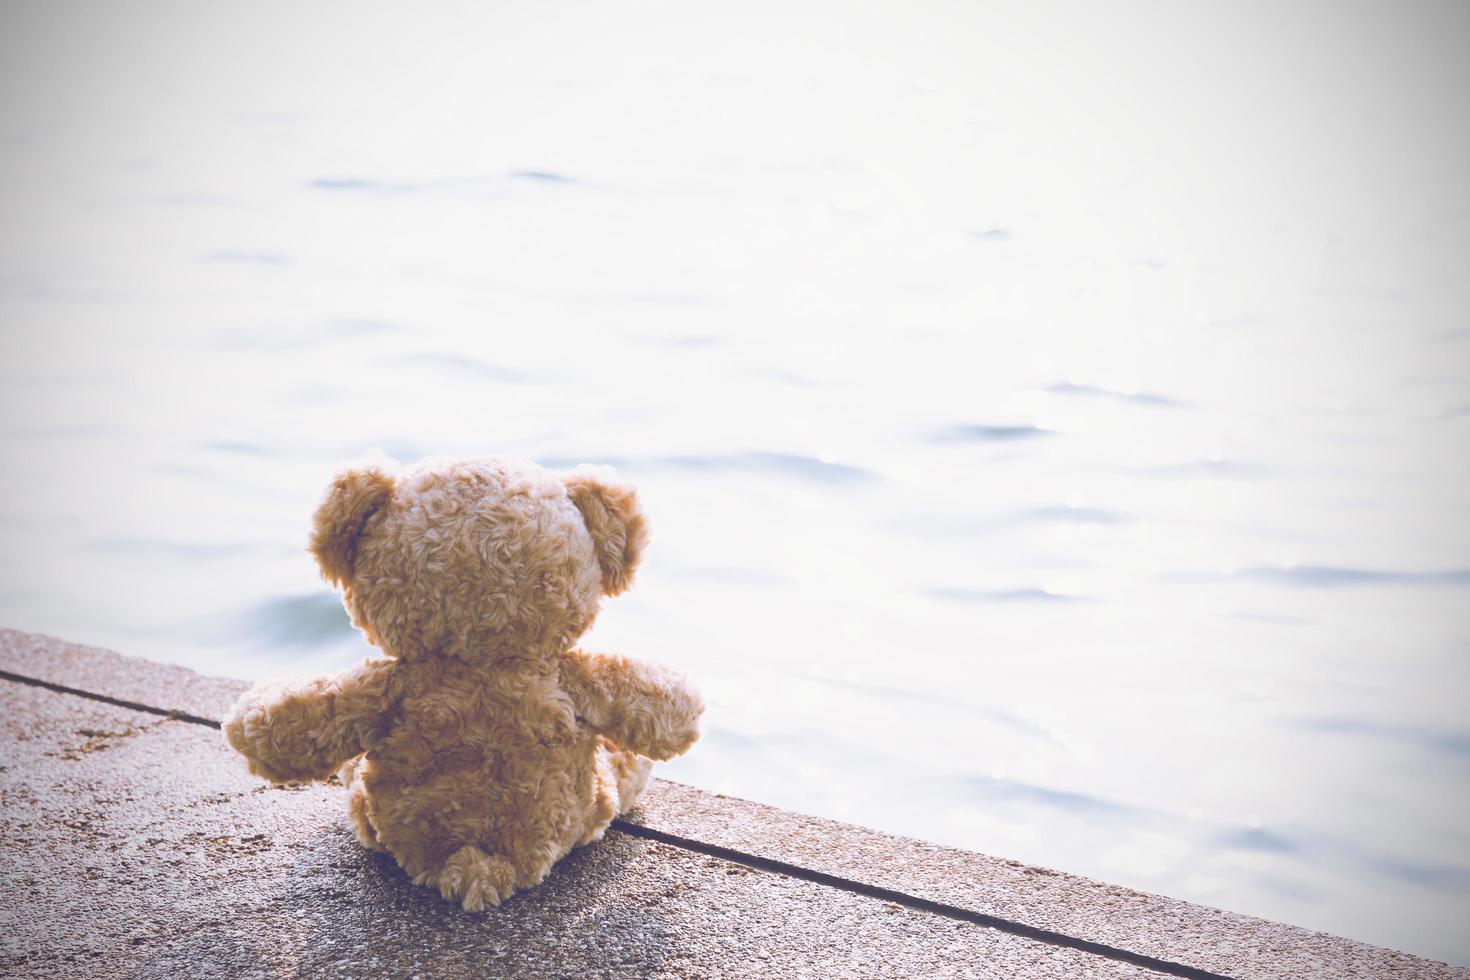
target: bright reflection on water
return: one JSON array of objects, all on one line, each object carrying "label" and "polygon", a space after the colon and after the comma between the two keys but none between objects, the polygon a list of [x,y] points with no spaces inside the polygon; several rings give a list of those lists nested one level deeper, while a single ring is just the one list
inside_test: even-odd
[{"label": "bright reflection on water", "polygon": [[638,588],[610,605],[590,645],[663,659],[694,673],[712,699],[706,741],[665,773],[700,786],[1468,962],[1470,727],[1466,714],[1470,581],[1470,305],[1463,9],[1278,5],[997,10],[972,4],[738,5],[698,12],[690,5],[477,5],[408,14],[313,5],[6,6],[0,14],[4,72],[0,621],[238,677],[339,668],[366,652],[302,549],[309,515],[332,467],[375,447],[401,458],[478,451],[615,464],[641,487],[656,535]]}]

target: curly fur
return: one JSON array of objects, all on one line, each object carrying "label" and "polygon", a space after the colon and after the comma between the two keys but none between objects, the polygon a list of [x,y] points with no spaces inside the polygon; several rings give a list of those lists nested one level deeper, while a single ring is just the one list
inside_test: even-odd
[{"label": "curly fur", "polygon": [[632,488],[616,482],[607,470],[584,468],[559,476],[531,464],[486,459],[422,464],[396,476],[383,464],[345,471],[335,479],[316,513],[310,547],[327,578],[339,586],[354,622],[385,654],[334,677],[260,686],[242,696],[224,722],[224,735],[257,775],[276,782],[326,779],[340,770],[348,787],[348,810],[361,843],[390,853],[412,879],[473,911],[500,904],[515,891],[537,885],[572,847],[600,838],[613,817],[631,807],[647,782],[652,761],[682,754],[696,742],[703,701],[681,675],[656,665],[574,648],[597,614],[601,598],[627,589],[647,541],[646,525]]}]

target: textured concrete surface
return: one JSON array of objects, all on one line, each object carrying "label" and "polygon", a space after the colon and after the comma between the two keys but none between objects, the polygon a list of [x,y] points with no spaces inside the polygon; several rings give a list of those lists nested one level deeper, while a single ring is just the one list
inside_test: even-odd
[{"label": "textured concrete surface", "polygon": [[1348,939],[1151,894],[1012,861],[797,814],[665,781],[646,797],[637,821],[667,832],[809,868],[1216,973],[1240,977],[1470,977],[1470,972]]},{"label": "textured concrete surface", "polygon": [[[347,830],[339,787],[267,788],[253,780],[210,728],[0,680],[0,974],[166,975],[221,972],[266,976],[329,975],[820,975],[1073,976],[1150,975],[1139,967],[855,894],[848,886],[797,880],[615,832],[559,865],[548,883],[484,917],[470,917],[407,883],[390,860],[361,851]],[[703,846],[713,845],[1214,973],[1242,977],[1470,977],[1470,972],[1356,942],[981,855],[795,814],[658,780],[633,821]],[[244,684],[41,637],[0,629],[0,670],[159,708],[217,719]]]},{"label": "textured concrete surface", "polygon": [[218,720],[249,685],[246,681],[204,676],[185,668],[167,665],[98,648],[69,643],[57,638],[0,628],[0,670],[159,708],[173,710]]},{"label": "textured concrete surface", "polygon": [[272,790],[249,778],[213,730],[15,683],[0,684],[0,976],[177,977],[733,976],[754,975],[1052,977],[1145,975],[1133,967],[616,834],[560,863],[547,883],[484,915],[469,915],[408,882],[391,861],[360,849],[345,825],[341,790],[328,786]]}]

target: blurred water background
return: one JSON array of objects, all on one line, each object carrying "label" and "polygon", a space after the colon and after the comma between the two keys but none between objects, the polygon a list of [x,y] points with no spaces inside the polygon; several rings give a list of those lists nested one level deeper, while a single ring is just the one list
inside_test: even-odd
[{"label": "blurred water background", "polygon": [[1470,963],[1470,743],[1466,666],[1470,651],[1470,211],[1466,7],[1422,4],[997,5],[925,3],[417,5],[42,3],[0,7],[4,91],[0,405],[0,623],[246,678],[342,668],[368,653],[303,549],[310,514],[334,467],[378,447],[405,462],[437,454],[512,453],[555,466],[608,461],[639,485],[656,534],[637,588],[609,605],[587,645],[665,660],[694,674],[712,701],[704,743],[665,774],[715,790]]}]

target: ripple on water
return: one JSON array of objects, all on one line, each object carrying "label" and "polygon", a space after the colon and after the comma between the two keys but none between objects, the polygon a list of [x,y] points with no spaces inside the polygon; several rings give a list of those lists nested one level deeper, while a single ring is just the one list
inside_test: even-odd
[{"label": "ripple on water", "polygon": [[313,594],[272,598],[251,608],[244,616],[244,628],[263,645],[278,646],[315,647],[333,644],[354,638],[357,634],[339,596],[332,591]]},{"label": "ripple on water", "polygon": [[1147,392],[1137,392],[1116,390],[1094,385],[1069,382],[1062,382],[1049,385],[1045,389],[1048,393],[1060,395],[1104,399],[1126,404],[1148,407],[1170,408],[1181,407],[1182,403],[1164,396]]},{"label": "ripple on water", "polygon": [[89,551],[140,558],[169,559],[195,561],[231,558],[264,550],[269,546],[260,543],[252,542],[214,543],[194,541],[177,541],[131,538],[103,538],[89,541],[85,546]]},{"label": "ripple on water", "polygon": [[1160,581],[1189,583],[1257,581],[1309,589],[1328,589],[1377,586],[1460,587],[1470,585],[1470,569],[1455,569],[1428,571],[1395,571],[1319,565],[1262,566],[1232,571],[1212,572],[1170,572],[1159,575]]},{"label": "ripple on water", "polygon": [[359,337],[402,332],[408,329],[402,324],[387,320],[368,317],[345,317],[325,320],[322,324],[324,334],[335,337]]},{"label": "ripple on water", "polygon": [[959,779],[963,792],[980,796],[993,803],[1017,803],[1025,805],[1036,805],[1072,813],[1085,813],[1096,816],[1124,816],[1140,814],[1144,812],[1137,807],[1081,792],[1057,789],[989,775],[978,775]]},{"label": "ripple on water", "polygon": [[1218,835],[1215,839],[1217,846],[1230,849],[1280,854],[1296,853],[1302,849],[1299,843],[1282,835],[1260,827],[1235,828]]},{"label": "ripple on water", "polygon": [[1463,761],[1470,761],[1470,730],[1450,730],[1391,723],[1372,720],[1335,717],[1295,719],[1287,723],[1293,727],[1327,735],[1351,735],[1407,743],[1425,750],[1457,756]]},{"label": "ripple on water", "polygon": [[1459,586],[1470,585],[1470,569],[1455,569],[1431,571],[1392,571],[1316,565],[1285,567],[1258,567],[1237,572],[1237,576],[1311,588],[1329,588],[1349,586],[1382,584],[1397,585]]},{"label": "ripple on water", "polygon": [[799,388],[814,388],[819,386],[817,381],[808,377],[785,369],[759,366],[749,366],[730,372],[733,375],[745,377],[778,385]]},{"label": "ripple on water", "polygon": [[665,564],[666,570],[675,578],[681,581],[691,581],[765,589],[784,587],[790,584],[790,579],[780,574],[758,568],[710,565],[686,565],[671,569]]},{"label": "ripple on water", "polygon": [[511,178],[554,184],[567,184],[578,183],[575,179],[556,172],[541,170],[513,170],[510,174]]},{"label": "ripple on water", "polygon": [[415,181],[390,181],[357,177],[319,177],[307,182],[307,187],[313,190],[342,193],[387,194],[411,194],[429,191],[464,189],[502,185],[508,181],[527,182],[546,185],[571,186],[581,184],[579,180],[553,171],[530,169],[516,169],[496,175],[471,177],[444,178]]},{"label": "ripple on water", "polygon": [[1034,739],[1058,745],[1057,737],[1043,727],[1013,713],[968,699],[933,691],[922,691],[809,673],[804,678],[817,684],[866,696],[880,703],[904,701],[930,709],[948,709],[962,712],[971,718],[982,717],[997,725]]},{"label": "ripple on water", "polygon": [[1038,587],[1026,587],[1009,590],[979,590],[944,588],[921,589],[921,595],[941,601],[955,603],[1066,603],[1086,601],[1084,597],[1057,593]]},{"label": "ripple on water", "polygon": [[315,179],[309,182],[308,186],[313,189],[340,192],[406,192],[424,189],[425,184],[402,183],[393,183],[356,178],[327,177]]},{"label": "ripple on water", "polygon": [[221,250],[207,253],[201,256],[201,261],[212,263],[249,265],[265,267],[281,267],[291,264],[291,258],[286,253],[265,251],[233,250]]},{"label": "ripple on water", "polygon": [[205,451],[264,458],[281,456],[280,452],[256,443],[237,441],[216,441],[203,444],[199,447]]},{"label": "ripple on water", "polygon": [[1098,508],[1059,506],[1032,509],[1021,513],[1023,518],[1032,521],[1046,523],[1090,524],[1115,526],[1131,523],[1132,518],[1120,512]]},{"label": "ripple on water", "polygon": [[436,374],[445,379],[452,378],[484,383],[522,384],[540,380],[544,383],[551,379],[539,379],[521,370],[463,355],[445,352],[422,352],[382,358],[380,362],[387,366],[416,368]]},{"label": "ripple on water", "polygon": [[384,319],[346,317],[321,320],[305,324],[295,323],[271,325],[244,330],[222,330],[215,333],[210,341],[213,345],[224,349],[272,351],[295,349],[303,350],[344,341],[359,341],[366,337],[405,332],[409,329],[402,324]]},{"label": "ripple on water", "polygon": [[928,441],[939,444],[1012,442],[1056,435],[1053,431],[1030,425],[1007,425],[961,424],[940,429],[931,434]]},{"label": "ripple on water", "polygon": [[727,473],[759,474],[831,484],[855,484],[879,480],[878,475],[864,468],[804,455],[756,451],[722,454],[687,454],[657,457],[616,457],[598,456],[583,458],[548,456],[538,458],[540,464],[551,469],[566,469],[585,463],[608,465],[629,473],[662,470],[672,470],[712,474]]}]

